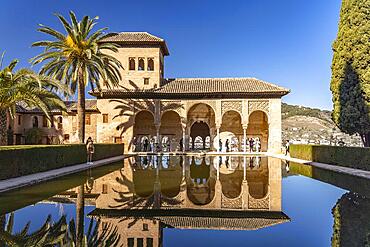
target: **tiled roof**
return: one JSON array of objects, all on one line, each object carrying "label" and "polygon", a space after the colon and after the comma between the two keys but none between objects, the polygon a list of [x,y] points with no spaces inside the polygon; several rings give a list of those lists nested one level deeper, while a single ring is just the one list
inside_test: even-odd
[{"label": "tiled roof", "polygon": [[255,93],[276,92],[284,92],[288,93],[290,91],[288,89],[254,78],[178,78],[174,79],[167,79],[166,84],[157,91],[168,93],[196,93],[203,92],[222,93],[247,92]]},{"label": "tiled roof", "polygon": [[103,42],[115,42],[131,44],[157,44],[161,45],[161,49],[162,48],[165,55],[169,55],[168,49],[166,45],[165,40],[151,34],[147,32],[121,32],[119,33],[114,33],[110,34],[107,38],[103,39]]},{"label": "tiled roof", "polygon": [[[33,108],[31,109],[26,107],[19,104],[17,105],[16,106],[16,112],[19,113],[39,114],[43,114],[43,112],[38,108]],[[85,107],[86,111],[98,111],[97,106],[97,100],[95,99],[86,99],[85,103]],[[66,107],[68,112],[75,111],[77,111],[77,102],[73,101],[65,101]],[[60,113],[62,112],[58,109],[53,109],[49,112],[54,113]]]},{"label": "tiled roof", "polygon": [[289,93],[288,89],[254,78],[178,78],[176,79],[168,79],[164,81],[164,85],[156,89],[140,90],[114,89],[103,90],[102,92],[90,92],[91,94],[100,98],[120,98],[143,99],[189,99],[212,98],[258,98],[281,97]]},{"label": "tiled roof", "polygon": [[290,218],[282,212],[235,210],[218,210],[214,209],[210,210],[206,209],[199,210],[195,209],[122,209],[118,210],[114,209],[95,209],[88,215],[95,216],[113,218],[139,218],[156,219],[160,221],[163,226],[168,227],[191,229],[209,229],[232,230],[254,230],[278,224],[289,222]]}]

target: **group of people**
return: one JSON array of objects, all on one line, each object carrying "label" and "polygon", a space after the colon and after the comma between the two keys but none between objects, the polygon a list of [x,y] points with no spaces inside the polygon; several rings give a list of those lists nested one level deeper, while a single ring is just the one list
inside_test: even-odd
[{"label": "group of people", "polygon": [[[249,149],[249,152],[260,152],[261,150],[261,142],[259,138],[259,137],[254,138],[250,137],[252,138],[247,138],[245,144]],[[230,144],[230,140],[228,139],[226,139],[224,147],[223,144],[221,137],[219,140],[219,144],[218,151],[220,152],[224,151],[227,152],[234,151],[238,151],[231,147],[234,146]]]}]

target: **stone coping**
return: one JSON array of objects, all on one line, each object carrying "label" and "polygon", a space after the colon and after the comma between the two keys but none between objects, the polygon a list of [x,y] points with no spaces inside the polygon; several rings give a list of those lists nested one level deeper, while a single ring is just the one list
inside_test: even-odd
[{"label": "stone coping", "polygon": [[39,183],[54,179],[63,176],[71,174],[92,168],[98,167],[104,165],[119,161],[131,156],[132,155],[122,155],[95,161],[91,164],[84,163],[65,167],[42,172],[4,180],[0,180],[0,193]]},{"label": "stone coping", "polygon": [[245,155],[249,156],[253,155],[254,156],[265,156],[268,154],[265,152],[217,152],[213,151],[209,152],[195,152],[187,151],[183,152],[179,151],[174,151],[176,152],[131,152],[128,154],[133,155],[140,155],[138,156],[147,155],[156,155],[163,156],[167,155],[172,156],[176,155],[195,156],[241,156]]}]

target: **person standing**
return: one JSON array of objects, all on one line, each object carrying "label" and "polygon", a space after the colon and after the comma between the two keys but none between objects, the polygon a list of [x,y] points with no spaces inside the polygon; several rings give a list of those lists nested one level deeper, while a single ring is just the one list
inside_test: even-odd
[{"label": "person standing", "polygon": [[222,141],[220,137],[219,139],[219,152],[223,151],[222,150]]},{"label": "person standing", "polygon": [[226,152],[229,152],[230,150],[229,143],[229,139],[227,139],[225,143]]},{"label": "person standing", "polygon": [[290,155],[290,149],[289,151],[290,147],[290,143],[289,140],[287,140],[285,146],[285,155],[287,156],[289,152]]},{"label": "person standing", "polygon": [[253,138],[250,138],[249,140],[249,144],[250,152],[253,152],[253,147],[254,143]]},{"label": "person standing", "polygon": [[256,152],[259,152],[260,150],[261,145],[259,137],[257,137],[255,141],[255,144]]},{"label": "person standing", "polygon": [[92,160],[94,151],[95,151],[94,149],[94,145],[93,141],[91,137],[88,137],[87,141],[86,141],[87,157],[87,164],[93,164]]}]

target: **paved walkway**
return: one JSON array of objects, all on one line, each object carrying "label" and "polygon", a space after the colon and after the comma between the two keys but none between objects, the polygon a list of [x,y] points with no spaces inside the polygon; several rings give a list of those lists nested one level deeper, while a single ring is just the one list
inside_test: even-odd
[{"label": "paved walkway", "polygon": [[200,152],[188,151],[183,152],[181,151],[176,151],[172,152],[133,152],[128,154],[135,155],[177,155],[196,156],[202,155],[215,156],[231,156],[250,155],[265,155],[268,153],[264,152],[218,152],[214,151],[206,152],[198,151]]},{"label": "paved walkway", "polygon": [[38,183],[54,179],[63,176],[78,172],[92,168],[98,167],[107,164],[123,160],[123,159],[132,155],[120,155],[122,156],[117,156],[105,159],[94,161],[92,165],[87,165],[86,163],[65,167],[44,172],[37,173],[29,175],[13,178],[5,180],[0,180],[0,193],[3,192],[16,189]]},{"label": "paved walkway", "polygon": [[347,167],[345,167],[323,163],[304,160],[290,157],[291,156],[286,156],[282,154],[268,154],[268,156],[273,157],[301,164],[306,165],[308,165],[332,171],[340,173],[354,176],[367,179],[370,179],[370,171],[361,170]]}]

